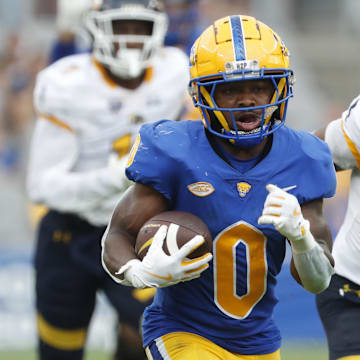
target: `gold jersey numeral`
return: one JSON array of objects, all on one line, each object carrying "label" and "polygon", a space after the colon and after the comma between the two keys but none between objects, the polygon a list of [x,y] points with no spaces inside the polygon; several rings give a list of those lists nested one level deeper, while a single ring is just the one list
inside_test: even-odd
[{"label": "gold jersey numeral", "polygon": [[[267,286],[267,277],[266,242],[267,238],[263,233],[256,228],[245,222],[241,221],[230,226],[218,235],[214,242],[214,278],[215,302],[219,309],[231,317],[238,319],[242,319],[246,318],[254,307],[261,299],[265,294]],[[238,295],[236,285],[237,268],[236,249],[241,244],[246,248],[247,278],[247,292],[243,295]]]}]

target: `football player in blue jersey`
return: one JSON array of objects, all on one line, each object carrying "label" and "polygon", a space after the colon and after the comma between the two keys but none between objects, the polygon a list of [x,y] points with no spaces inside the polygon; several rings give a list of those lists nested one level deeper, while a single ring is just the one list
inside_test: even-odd
[{"label": "football player in blue jersey", "polygon": [[[171,122],[166,120],[143,126],[128,159],[126,174],[134,182],[117,205],[102,243],[102,260],[104,268],[116,282],[138,288],[158,287],[153,303],[145,310],[143,326],[143,342],[149,359],[225,359],[280,360],[281,337],[272,314],[277,301],[275,293],[276,279],[284,260],[287,240],[292,246],[291,274],[307,290],[316,294],[327,288],[333,273],[333,260],[330,253],[332,242],[330,231],[322,212],[323,198],[335,195],[336,177],[331,155],[327,145],[311,134],[291,129],[284,125],[288,101],[293,95],[294,76],[289,64],[289,52],[279,36],[268,26],[249,16],[236,15],[220,19],[204,31],[194,44],[190,56],[190,90],[194,103],[202,112],[202,121]],[[150,217],[167,210],[183,210],[197,215],[208,225],[213,237],[212,252],[190,261],[185,256],[205,240],[197,235],[171,256],[165,254],[161,246],[168,235],[166,226],[159,227],[147,254],[141,262],[134,252],[134,243],[139,229]]]}]

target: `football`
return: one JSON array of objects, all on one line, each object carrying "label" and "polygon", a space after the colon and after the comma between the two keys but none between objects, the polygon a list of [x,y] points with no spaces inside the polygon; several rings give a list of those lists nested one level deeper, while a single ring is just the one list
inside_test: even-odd
[{"label": "football", "polygon": [[186,257],[193,259],[211,251],[212,247],[212,236],[206,224],[198,217],[190,213],[181,211],[168,211],[159,214],[153,217],[144,224],[138,233],[135,246],[135,252],[141,261],[146,254],[152,241],[153,237],[161,225],[167,225],[169,230],[170,225],[173,224],[170,231],[174,231],[174,236],[168,236],[164,241],[163,250],[168,255],[172,254],[175,252],[196,235],[202,235],[206,241]]}]

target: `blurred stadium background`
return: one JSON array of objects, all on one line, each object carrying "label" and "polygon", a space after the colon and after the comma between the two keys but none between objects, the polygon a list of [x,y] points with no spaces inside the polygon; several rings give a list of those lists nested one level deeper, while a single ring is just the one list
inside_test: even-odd
[{"label": "blurred stadium background", "polygon": [[[27,201],[24,185],[29,140],[35,118],[32,107],[32,90],[36,73],[46,65],[50,49],[57,35],[56,22],[56,0],[0,0],[0,234],[0,358],[4,360],[11,359],[35,359],[36,334],[34,308],[32,255],[34,244],[34,225],[37,215]],[[295,98],[291,100],[287,121],[293,127],[305,130],[312,130],[339,116],[359,92],[360,78],[360,63],[357,57],[360,53],[360,23],[358,19],[360,0],[271,0],[199,0],[199,24],[205,26],[222,16],[239,13],[251,15],[266,23],[279,33],[291,51],[293,68],[296,75]],[[323,360],[327,358],[325,337],[315,308],[314,297],[301,289],[290,277],[287,261],[279,277],[278,295],[280,301],[276,308],[275,315],[284,337],[283,360]],[[113,312],[100,294],[88,341],[88,359],[106,359],[114,344],[113,329],[115,322]],[[343,218],[348,188],[348,173],[340,173],[337,195],[326,203],[326,213],[334,236]]]}]

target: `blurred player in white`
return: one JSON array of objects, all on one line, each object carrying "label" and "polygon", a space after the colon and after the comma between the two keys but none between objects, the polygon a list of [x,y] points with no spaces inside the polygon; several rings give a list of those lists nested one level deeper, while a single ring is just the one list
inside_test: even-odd
[{"label": "blurred player in white", "polygon": [[344,221],[336,237],[332,253],[335,260],[335,273],[327,290],[317,295],[317,307],[327,336],[330,360],[342,359],[351,360],[360,360],[360,95],[351,104],[347,110],[343,113],[341,118],[331,122],[324,128],[317,130],[315,134],[326,141],[330,147],[337,170],[352,169],[348,205]]},{"label": "blurred player in white", "polygon": [[115,204],[128,184],[124,172],[124,157],[129,151],[141,124],[167,118],[178,120],[181,113],[189,79],[186,55],[176,47],[162,47],[167,27],[167,17],[162,8],[162,2],[155,0],[105,0],[96,2],[95,7],[87,14],[86,23],[94,39],[93,53],[68,56],[58,61],[39,73],[35,90],[34,99],[38,117],[32,142],[27,182],[29,197],[36,203],[42,204],[50,209],[39,225],[35,259],[36,273],[36,300],[39,337],[40,360],[82,359],[87,331],[94,308],[97,290],[102,289],[118,312],[121,323],[120,337],[116,359],[142,359],[144,355],[138,330],[142,312],[148,301],[141,301],[138,293],[129,288],[119,286],[102,270],[100,241]]}]

